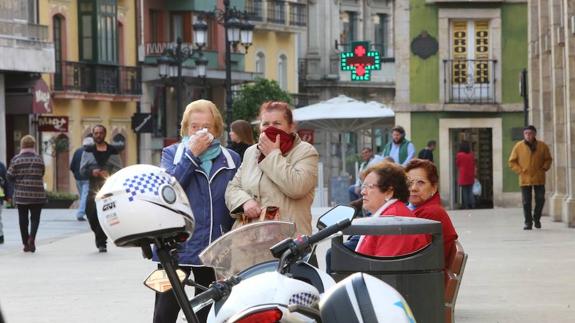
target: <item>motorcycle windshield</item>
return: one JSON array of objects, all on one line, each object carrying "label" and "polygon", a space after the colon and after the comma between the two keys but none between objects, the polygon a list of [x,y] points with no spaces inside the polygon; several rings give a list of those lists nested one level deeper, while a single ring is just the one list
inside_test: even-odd
[{"label": "motorcycle windshield", "polygon": [[243,226],[225,234],[208,246],[199,256],[204,265],[214,268],[217,280],[226,279],[257,264],[273,260],[275,259],[272,255],[269,249],[277,243],[287,238],[293,237],[295,232],[295,226],[293,223],[281,221],[264,221]]}]

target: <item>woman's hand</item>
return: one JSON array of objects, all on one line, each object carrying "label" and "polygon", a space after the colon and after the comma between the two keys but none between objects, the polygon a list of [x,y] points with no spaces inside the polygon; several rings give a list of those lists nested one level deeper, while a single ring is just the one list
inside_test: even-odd
[{"label": "woman's hand", "polygon": [[249,218],[256,218],[260,216],[261,212],[261,208],[258,202],[257,203],[254,199],[250,199],[252,200],[249,200],[243,204],[244,215],[248,217]]},{"label": "woman's hand", "polygon": [[199,133],[201,134],[196,134],[190,137],[189,148],[194,156],[197,157],[199,156],[207,150],[210,145],[212,141],[212,138],[206,133]]},{"label": "woman's hand", "polygon": [[277,135],[276,138],[275,142],[269,139],[265,133],[261,133],[259,139],[258,148],[263,155],[265,156],[269,155],[272,151],[276,149],[280,149],[280,135]]}]

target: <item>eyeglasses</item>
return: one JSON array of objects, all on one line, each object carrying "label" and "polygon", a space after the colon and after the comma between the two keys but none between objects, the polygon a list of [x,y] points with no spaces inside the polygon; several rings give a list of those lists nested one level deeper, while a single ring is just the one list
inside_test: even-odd
[{"label": "eyeglasses", "polygon": [[368,189],[372,189],[380,186],[377,185],[379,184],[374,183],[371,183],[367,184],[363,184],[360,186],[361,190]]},{"label": "eyeglasses", "polygon": [[420,179],[408,179],[407,182],[408,187],[410,187],[414,185],[418,187],[421,187],[427,184],[428,182],[424,180]]}]

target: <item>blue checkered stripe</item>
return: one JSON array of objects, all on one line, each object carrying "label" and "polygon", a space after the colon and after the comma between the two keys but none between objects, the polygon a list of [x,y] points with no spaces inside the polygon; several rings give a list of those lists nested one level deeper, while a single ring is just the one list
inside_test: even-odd
[{"label": "blue checkered stripe", "polygon": [[132,202],[137,194],[152,193],[157,196],[159,195],[159,188],[163,183],[168,183],[168,179],[166,177],[158,176],[158,174],[152,173],[148,173],[146,174],[136,175],[130,178],[125,179],[123,186],[128,196],[129,201]]},{"label": "blue checkered stripe", "polygon": [[289,305],[293,305],[293,304],[305,306],[311,306],[318,302],[319,298],[319,296],[309,293],[303,292],[301,293],[294,294],[290,297],[289,301]]}]

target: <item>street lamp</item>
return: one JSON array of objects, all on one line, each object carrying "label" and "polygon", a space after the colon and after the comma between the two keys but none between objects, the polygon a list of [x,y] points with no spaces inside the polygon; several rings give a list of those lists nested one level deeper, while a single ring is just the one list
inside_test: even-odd
[{"label": "street lamp", "polygon": [[177,39],[175,48],[171,47],[166,49],[161,57],[157,60],[159,76],[163,79],[175,80],[176,84],[176,120],[177,128],[179,131],[182,109],[182,89],[183,85],[182,68],[182,64],[187,60],[194,57],[197,54],[195,61],[197,75],[202,78],[205,78],[206,74],[206,67],[208,63],[201,50],[205,43],[207,28],[206,24],[203,28],[200,23],[198,26],[194,25],[197,50],[187,46],[182,45],[182,40],[179,36]]},{"label": "street lamp", "polygon": [[[225,37],[225,77],[226,107],[225,116],[226,128],[229,134],[233,108],[231,84],[231,48],[236,48],[241,43],[244,47],[246,52],[249,47],[252,43],[254,26],[248,21],[246,12],[242,12],[235,8],[230,8],[230,0],[223,0],[224,10],[216,8],[211,12],[204,13],[205,16],[214,16],[218,24],[223,25]],[[196,45],[200,48],[199,53],[205,42],[205,37],[204,42],[199,44],[196,39]],[[197,23],[203,22],[203,17],[201,14]],[[203,23],[205,27],[204,31],[207,31],[207,24]],[[194,28],[196,27],[194,23]]]}]

